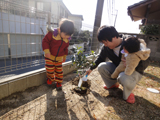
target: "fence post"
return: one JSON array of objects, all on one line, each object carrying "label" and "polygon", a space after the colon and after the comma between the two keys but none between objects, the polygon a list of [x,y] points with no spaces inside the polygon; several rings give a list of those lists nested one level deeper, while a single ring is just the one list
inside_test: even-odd
[{"label": "fence post", "polygon": [[8,34],[8,55],[10,59],[11,57],[11,49],[10,38],[10,34]]}]

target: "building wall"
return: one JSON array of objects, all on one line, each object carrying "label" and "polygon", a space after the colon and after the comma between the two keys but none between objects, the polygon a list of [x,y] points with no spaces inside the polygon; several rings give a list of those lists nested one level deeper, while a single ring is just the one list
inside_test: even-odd
[{"label": "building wall", "polygon": [[[51,12],[51,22],[53,27],[57,27],[58,24],[61,18],[68,18],[68,16],[70,13],[69,14],[65,7],[63,7],[62,1],[52,1],[50,2],[46,1],[48,2],[40,0],[32,1],[34,0],[29,0],[29,6],[31,6],[37,8],[37,2],[39,2],[43,3],[43,9],[44,11],[48,11]],[[51,7],[50,9],[47,9],[47,6]],[[50,6],[49,5],[50,3]]]},{"label": "building wall", "polygon": [[[22,5],[25,5],[28,6],[29,0],[8,0],[9,2],[13,2],[17,4],[22,4]],[[6,0],[7,1],[7,0]]]},{"label": "building wall", "polygon": [[68,18],[74,21],[75,27],[78,31],[81,31],[82,23],[82,19],[79,17],[73,16],[69,16]]},{"label": "building wall", "polygon": [[[51,22],[55,24],[53,24],[51,25],[55,28],[59,26],[58,25],[60,18],[60,14],[59,16],[60,12],[60,3],[58,2],[52,2],[51,5],[52,3],[51,11],[51,15],[52,13],[51,18]],[[57,25],[56,26],[56,24],[57,24]]]},{"label": "building wall", "polygon": [[[68,18],[74,21],[75,22],[75,26],[78,31],[80,31],[82,26],[82,18],[78,16],[74,16],[74,15],[72,16],[68,11],[67,9],[66,11],[66,6],[65,8],[62,2],[63,1],[52,1],[51,3],[50,1],[51,7],[50,11],[51,13],[51,21],[52,25],[54,28],[58,27],[58,24],[61,18]],[[29,0],[29,6],[36,7],[36,2],[41,2],[45,4],[43,5],[48,5],[45,3],[48,3],[48,0],[47,2],[40,0],[32,1],[34,0]]]},{"label": "building wall", "polygon": [[35,7],[35,1],[29,0],[29,6],[36,8]]}]

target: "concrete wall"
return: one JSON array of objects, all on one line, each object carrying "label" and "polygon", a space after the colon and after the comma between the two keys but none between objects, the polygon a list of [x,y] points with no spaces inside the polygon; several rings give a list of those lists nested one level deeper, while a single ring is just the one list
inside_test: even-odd
[{"label": "concrete wall", "polygon": [[[0,99],[1,99],[10,95],[17,92],[23,91],[31,87],[38,86],[46,83],[46,73],[45,68],[44,68],[30,72],[15,76],[16,77],[11,77],[5,78],[0,80]],[[75,65],[71,66],[72,64],[72,62],[70,61],[68,62],[63,63],[63,74],[64,76],[72,72],[76,69],[76,66]],[[89,59],[93,58],[93,56],[88,56],[87,59]],[[95,59],[97,56],[93,59],[95,60]]]},{"label": "concrete wall", "polygon": [[160,61],[160,46],[159,48],[160,44],[160,36],[159,39],[157,41],[153,40],[148,40],[147,42],[148,46],[151,50],[151,60]]},{"label": "concrete wall", "polygon": [[[11,77],[0,80],[0,99],[1,99],[10,95],[16,92],[18,92],[26,90],[26,89],[34,86],[38,86],[43,84],[46,83],[46,78],[47,80],[46,75],[45,68],[37,70],[30,72],[26,73],[13,77]],[[69,62],[65,62],[63,65],[63,69],[64,75],[66,75],[75,70],[75,66],[71,66],[71,61]]]},{"label": "concrete wall", "polygon": [[137,37],[144,39],[147,44],[147,47],[151,49],[150,59],[152,59],[150,60],[160,61],[160,46],[159,48],[160,44],[160,36],[147,35],[141,36],[143,35],[137,35]]}]

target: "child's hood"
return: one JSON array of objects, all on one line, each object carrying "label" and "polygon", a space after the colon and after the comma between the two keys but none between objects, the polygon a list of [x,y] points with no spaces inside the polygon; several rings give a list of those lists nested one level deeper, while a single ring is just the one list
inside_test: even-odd
[{"label": "child's hood", "polygon": [[[53,38],[57,40],[61,39],[61,37],[58,31],[58,29],[54,29],[53,34]],[[64,39],[64,41],[71,40],[71,37],[67,38],[69,39]]]},{"label": "child's hood", "polygon": [[141,60],[145,60],[149,58],[151,50],[150,49],[146,47],[146,44],[144,40],[143,39],[139,39],[140,43],[140,50],[139,51],[135,53]]}]

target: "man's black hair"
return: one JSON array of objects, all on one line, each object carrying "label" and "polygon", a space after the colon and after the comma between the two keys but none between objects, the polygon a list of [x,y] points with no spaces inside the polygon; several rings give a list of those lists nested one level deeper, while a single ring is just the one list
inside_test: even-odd
[{"label": "man's black hair", "polygon": [[97,36],[99,42],[102,42],[102,40],[108,41],[107,40],[111,42],[112,42],[112,38],[116,37],[117,39],[119,36],[119,35],[115,28],[112,26],[107,26],[105,25],[103,26],[98,29]]},{"label": "man's black hair", "polygon": [[140,40],[139,42],[138,38],[134,37],[130,37],[126,39],[123,43],[123,47],[130,53],[138,52],[140,49]]},{"label": "man's black hair", "polygon": [[71,36],[73,34],[74,30],[74,25],[73,21],[66,19],[63,18],[60,22],[60,24],[59,22],[60,31],[65,33],[66,35],[70,35]]}]

